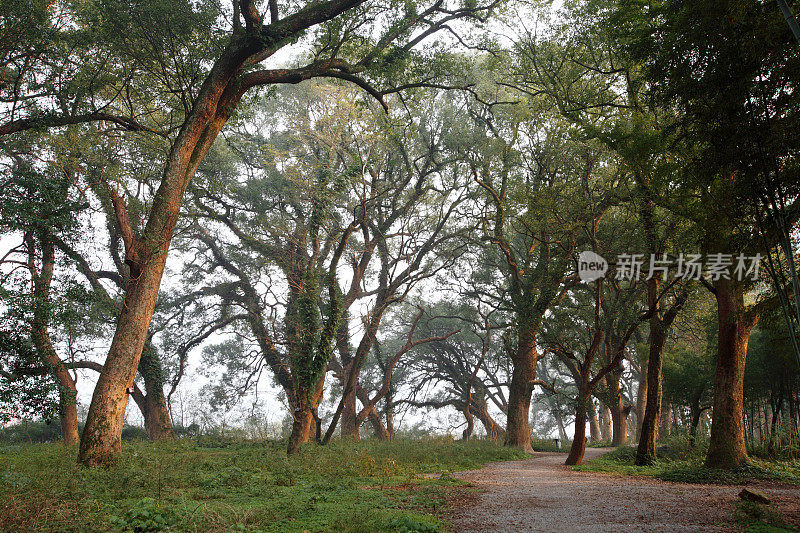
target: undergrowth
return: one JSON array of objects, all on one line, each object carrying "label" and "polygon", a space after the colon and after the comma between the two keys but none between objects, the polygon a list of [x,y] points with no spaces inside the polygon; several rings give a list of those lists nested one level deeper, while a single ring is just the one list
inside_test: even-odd
[{"label": "undergrowth", "polygon": [[746,533],[791,533],[799,530],[786,524],[781,517],[779,512],[771,506],[749,501],[742,501],[737,503],[734,514],[734,518],[742,527]]},{"label": "undergrowth", "polygon": [[[443,495],[458,482],[447,474],[452,471],[477,468],[488,462],[524,458],[523,452],[482,441],[459,443],[448,439],[349,442],[334,442],[326,446],[306,445],[298,456],[286,457],[284,442],[243,443],[193,439],[167,443],[126,443],[118,465],[107,469],[84,469],[76,464],[76,450],[53,444],[10,446],[0,449],[0,531],[266,531],[420,532],[439,531],[446,526],[435,515],[447,503]],[[423,473],[438,473],[431,479],[423,477]]]},{"label": "undergrowth", "polygon": [[708,468],[704,465],[706,445],[701,442],[692,447],[687,439],[671,439],[668,445],[659,448],[659,456],[653,464],[645,466],[634,466],[636,451],[635,447],[621,447],[600,457],[573,468],[577,470],[615,474],[652,477],[668,481],[690,483],[742,484],[758,480],[768,480],[800,484],[800,460],[773,460],[751,457],[746,464],[735,470],[727,470]]}]

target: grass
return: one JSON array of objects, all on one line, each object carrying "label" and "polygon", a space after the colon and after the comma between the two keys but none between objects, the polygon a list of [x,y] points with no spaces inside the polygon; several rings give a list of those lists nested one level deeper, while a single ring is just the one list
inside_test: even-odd
[{"label": "grass", "polygon": [[572,468],[579,471],[600,472],[613,474],[652,477],[667,481],[692,483],[743,484],[758,480],[766,480],[800,484],[800,460],[768,460],[751,457],[747,464],[736,470],[711,469],[704,466],[705,448],[701,445],[693,449],[679,441],[671,441],[670,446],[670,453],[668,457],[658,459],[654,464],[646,466],[634,466],[636,450],[632,447],[622,447],[591,461]]},{"label": "grass", "polygon": [[[460,483],[448,475],[449,471],[477,468],[487,462],[523,458],[522,452],[481,441],[463,443],[439,439],[419,441],[399,440],[391,442],[335,442],[325,447],[307,445],[298,456],[286,458],[282,442],[243,443],[189,440],[161,444],[125,443],[119,465],[106,469],[84,469],[75,463],[76,451],[57,444],[47,444],[0,447],[0,531],[220,531],[338,531],[349,532],[392,531],[438,531],[448,528],[436,515],[446,503],[445,495]],[[423,473],[437,473],[430,480]]]},{"label": "grass", "polygon": [[786,524],[781,517],[779,512],[771,506],[748,501],[742,501],[737,503],[736,509],[734,513],[734,518],[743,529],[745,533],[788,533],[797,532],[798,529]]},{"label": "grass", "polygon": [[550,438],[538,439],[533,437],[531,444],[534,451],[541,452],[561,452],[565,453],[569,452],[572,442],[571,440],[563,441],[560,442],[560,449],[556,444],[555,439]]}]

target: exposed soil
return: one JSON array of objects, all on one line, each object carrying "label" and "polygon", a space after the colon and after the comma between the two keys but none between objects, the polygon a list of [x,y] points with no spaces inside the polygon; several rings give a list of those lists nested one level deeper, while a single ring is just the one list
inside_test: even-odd
[{"label": "exposed soil", "polygon": [[[530,459],[491,464],[479,470],[462,472],[454,475],[476,486],[477,493],[456,498],[451,504],[452,511],[448,518],[458,532],[597,532],[671,532],[706,531],[718,532],[737,531],[731,517],[741,486],[681,484],[652,479],[573,471],[564,465],[565,454],[539,453]],[[800,487],[763,484],[757,488],[772,499],[790,523],[793,512],[800,508]],[[589,460],[611,450],[588,448],[584,460]]]}]

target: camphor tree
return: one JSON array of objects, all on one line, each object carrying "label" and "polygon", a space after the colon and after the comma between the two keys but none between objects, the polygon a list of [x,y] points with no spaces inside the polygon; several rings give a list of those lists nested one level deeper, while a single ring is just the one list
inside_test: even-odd
[{"label": "camphor tree", "polygon": [[[3,207],[2,229],[11,242],[18,237],[22,242],[5,256],[4,261],[7,265],[24,266],[32,289],[28,294],[25,290],[5,293],[4,303],[20,311],[19,303],[28,309],[31,339],[41,360],[58,382],[62,396],[61,421],[63,443],[78,443],[76,403],[76,369],[102,370],[102,365],[91,359],[92,346],[110,329],[120,310],[120,295],[128,272],[120,256],[120,238],[109,191],[103,180],[97,178],[99,168],[111,173],[111,148],[102,144],[91,146],[85,135],[71,126],[62,135],[27,135],[13,143],[3,144],[3,150],[13,165],[0,195],[0,203]],[[163,393],[163,373],[158,355],[149,340],[138,370],[144,381],[146,395],[136,384],[132,395],[142,412],[149,437],[155,440],[172,437],[172,433]],[[105,219],[108,235],[100,235],[101,245],[81,239],[81,231],[94,224],[102,226]],[[104,270],[103,262],[114,265]]]},{"label": "camphor tree", "polygon": [[[122,311],[94,393],[80,447],[79,460],[88,466],[113,462],[120,452],[120,437],[127,399],[125,389],[132,384],[147,337],[169,248],[180,213],[183,194],[214,140],[247,92],[259,86],[298,82],[315,77],[333,77],[353,82],[375,96],[400,89],[403,84],[429,80],[441,63],[432,58],[418,62],[413,49],[441,29],[451,30],[457,19],[481,21],[490,15],[497,2],[484,5],[437,0],[428,4],[380,4],[366,0],[334,0],[297,6],[271,2],[263,14],[252,0],[235,1],[226,9],[214,2],[143,0],[132,2],[37,2],[14,4],[0,48],[4,58],[2,97],[7,103],[0,121],[0,136],[28,129],[94,123],[111,130],[127,130],[120,136],[150,134],[163,137],[163,172],[138,227],[131,224],[123,197],[115,205],[125,247],[125,261],[130,270]],[[301,42],[307,46],[309,60],[298,68],[260,67],[278,51]],[[368,76],[391,80],[378,90],[365,81]]]},{"label": "camphor tree", "polygon": [[649,101],[676,112],[671,156],[684,163],[685,172],[668,187],[660,187],[655,201],[691,223],[697,236],[696,250],[732,262],[731,276],[707,275],[704,284],[717,300],[718,342],[711,438],[706,465],[734,469],[747,459],[743,426],[743,380],[749,335],[764,312],[778,303],[779,297],[766,295],[763,285],[754,284],[747,272],[733,273],[740,254],[749,257],[781,250],[785,260],[794,253],[785,243],[800,214],[796,177],[798,99],[792,83],[798,68],[796,44],[780,12],[774,5],[728,1],[700,2],[689,0],[678,2],[648,2],[646,7],[617,4],[608,11],[607,24],[622,50],[641,73]]},{"label": "camphor tree", "polygon": [[[449,263],[452,223],[465,194],[457,174],[445,174],[438,134],[429,130],[430,124],[420,124],[420,131],[399,128],[379,109],[372,109],[351,90],[331,84],[307,84],[283,93],[271,108],[254,112],[258,120],[286,126],[266,138],[242,132],[230,136],[226,156],[212,157],[192,190],[196,221],[186,232],[195,238],[182,245],[188,252],[198,243],[201,251],[189,266],[187,279],[200,288],[190,289],[180,300],[190,301],[199,296],[222,300],[226,316],[240,316],[233,325],[255,350],[253,359],[235,355],[246,350],[223,343],[215,353],[231,373],[220,382],[219,392],[227,389],[237,394],[256,382],[261,370],[267,366],[286,396],[294,423],[288,451],[294,454],[316,429],[321,440],[318,412],[329,362],[333,362],[344,390],[357,393],[357,373],[372,347],[386,309],[403,300],[415,284],[434,275]],[[352,359],[349,355],[350,334],[348,315],[356,305],[364,311],[362,335]],[[362,397],[363,411],[351,415],[354,432],[388,391],[382,386],[372,398]],[[407,345],[393,356],[398,358],[425,339],[414,338],[415,321],[410,327]],[[329,440],[344,406],[341,401],[323,441]],[[239,163],[229,158],[234,154],[243,154]],[[341,362],[334,360],[335,350],[340,351]]]},{"label": "camphor tree", "polygon": [[529,411],[532,391],[536,383],[536,364],[541,355],[537,346],[537,338],[548,310],[562,300],[571,286],[578,281],[573,261],[582,246],[591,246],[591,230],[608,207],[617,201],[613,190],[619,184],[604,150],[598,145],[580,139],[565,121],[561,120],[547,101],[531,95],[521,104],[495,108],[493,115],[480,120],[481,127],[488,125],[489,134],[483,143],[469,150],[475,183],[482,195],[475,214],[487,250],[483,264],[500,275],[488,276],[477,289],[482,294],[506,301],[505,310],[513,314],[512,335],[514,344],[505,441],[507,445],[530,449]]},{"label": "camphor tree", "polygon": [[[435,339],[414,351],[404,363],[408,376],[404,394],[396,400],[397,404],[416,408],[431,409],[454,408],[464,415],[466,426],[462,433],[464,440],[468,440],[473,434],[476,419],[482,424],[487,439],[498,440],[504,437],[505,431],[500,423],[496,421],[491,411],[503,413],[507,410],[506,384],[508,360],[502,334],[507,325],[497,321],[494,312],[483,312],[467,300],[456,305],[443,301],[430,305],[430,317],[418,326],[422,336]],[[453,335],[442,338],[452,331],[459,331]]]}]

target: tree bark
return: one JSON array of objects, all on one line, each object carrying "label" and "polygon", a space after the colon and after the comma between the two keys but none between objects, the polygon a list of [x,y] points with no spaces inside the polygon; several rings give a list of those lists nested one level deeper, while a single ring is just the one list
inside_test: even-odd
[{"label": "tree bark", "polygon": [[611,431],[611,417],[610,410],[601,400],[599,407],[599,421],[600,427],[601,437],[603,441],[607,442],[611,441],[612,432]]},{"label": "tree bark", "polygon": [[747,459],[743,422],[743,383],[747,348],[750,332],[758,319],[745,312],[743,289],[741,285],[730,280],[721,279],[714,283],[715,294],[718,306],[718,346],[717,361],[714,384],[714,396],[710,444],[706,459],[707,467],[732,469],[741,466]]},{"label": "tree bark", "polygon": [[592,442],[598,442],[602,439],[600,427],[598,418],[597,411],[592,402],[591,405],[591,409],[589,418],[590,430],[590,438]]},{"label": "tree bark", "polygon": [[477,402],[473,401],[469,406],[471,414],[478,418],[486,431],[487,439],[493,441],[497,441],[504,437],[505,433],[503,429],[491,416],[488,410],[485,402]]},{"label": "tree bark", "polygon": [[575,427],[574,436],[570,451],[565,463],[567,465],[580,465],[585,453],[586,441],[587,404],[589,400],[589,395],[582,390],[577,399],[575,415]]},{"label": "tree bark", "polygon": [[139,364],[139,373],[144,377],[145,393],[143,405],[143,414],[146,432],[151,441],[171,440],[175,438],[171,420],[164,393],[164,382],[162,365],[155,347],[148,343],[143,351]]},{"label": "tree bark", "polygon": [[636,438],[639,443],[642,439],[642,428],[644,421],[647,403],[648,387],[648,371],[642,371],[639,376],[639,380],[637,394],[637,404],[636,409],[637,421]]},{"label": "tree bark", "polygon": [[628,441],[627,428],[627,420],[630,410],[630,406],[624,406],[621,399],[611,408],[612,424],[612,446],[617,447],[626,446]]},{"label": "tree bark", "polygon": [[662,403],[660,421],[659,437],[662,439],[669,437],[671,433],[671,429],[673,418],[673,412],[672,405],[664,400],[662,395]]},{"label": "tree bark", "polygon": [[[356,441],[360,440],[359,428],[357,426],[357,415],[356,394],[356,390],[352,390],[345,399],[344,405],[342,410],[341,423],[341,434],[342,438],[347,438]],[[349,369],[345,372],[345,376],[349,373]]]},{"label": "tree bark", "polygon": [[644,414],[640,415],[642,422],[640,435],[635,462],[636,465],[645,465],[650,464],[656,459],[656,443],[658,432],[662,394],[662,381],[663,351],[667,335],[667,329],[659,316],[654,316],[650,321],[650,342],[647,372],[645,409]]},{"label": "tree bark", "polygon": [[41,246],[41,267],[37,273],[35,266],[35,241],[32,234],[27,234],[25,240],[29,249],[29,266],[34,288],[33,317],[31,321],[31,334],[33,343],[42,362],[49,368],[59,387],[59,413],[62,444],[75,445],[80,440],[77,416],[77,390],[75,381],[59,357],[53,346],[49,333],[49,308],[51,284],[55,263],[55,249],[51,239],[44,237],[39,238]]},{"label": "tree bark", "polygon": [[292,429],[287,447],[287,453],[291,455],[299,453],[301,446],[309,440],[311,435],[317,427],[315,424],[315,414],[322,398],[325,373],[323,372],[313,391],[298,387],[293,414],[293,422]]},{"label": "tree bark", "polygon": [[[618,447],[627,445],[627,418],[630,408],[624,405],[620,388],[621,368],[615,369],[607,374],[606,381],[609,398],[611,402],[610,406],[610,411],[612,423],[612,446]],[[610,348],[606,347],[607,351]]]},{"label": "tree bark", "polygon": [[518,347],[513,360],[512,378],[510,384],[505,445],[520,448],[529,453],[533,453],[530,437],[529,416],[531,397],[533,389],[533,382],[536,377],[536,367],[537,355],[533,332],[523,328],[519,333]]}]

